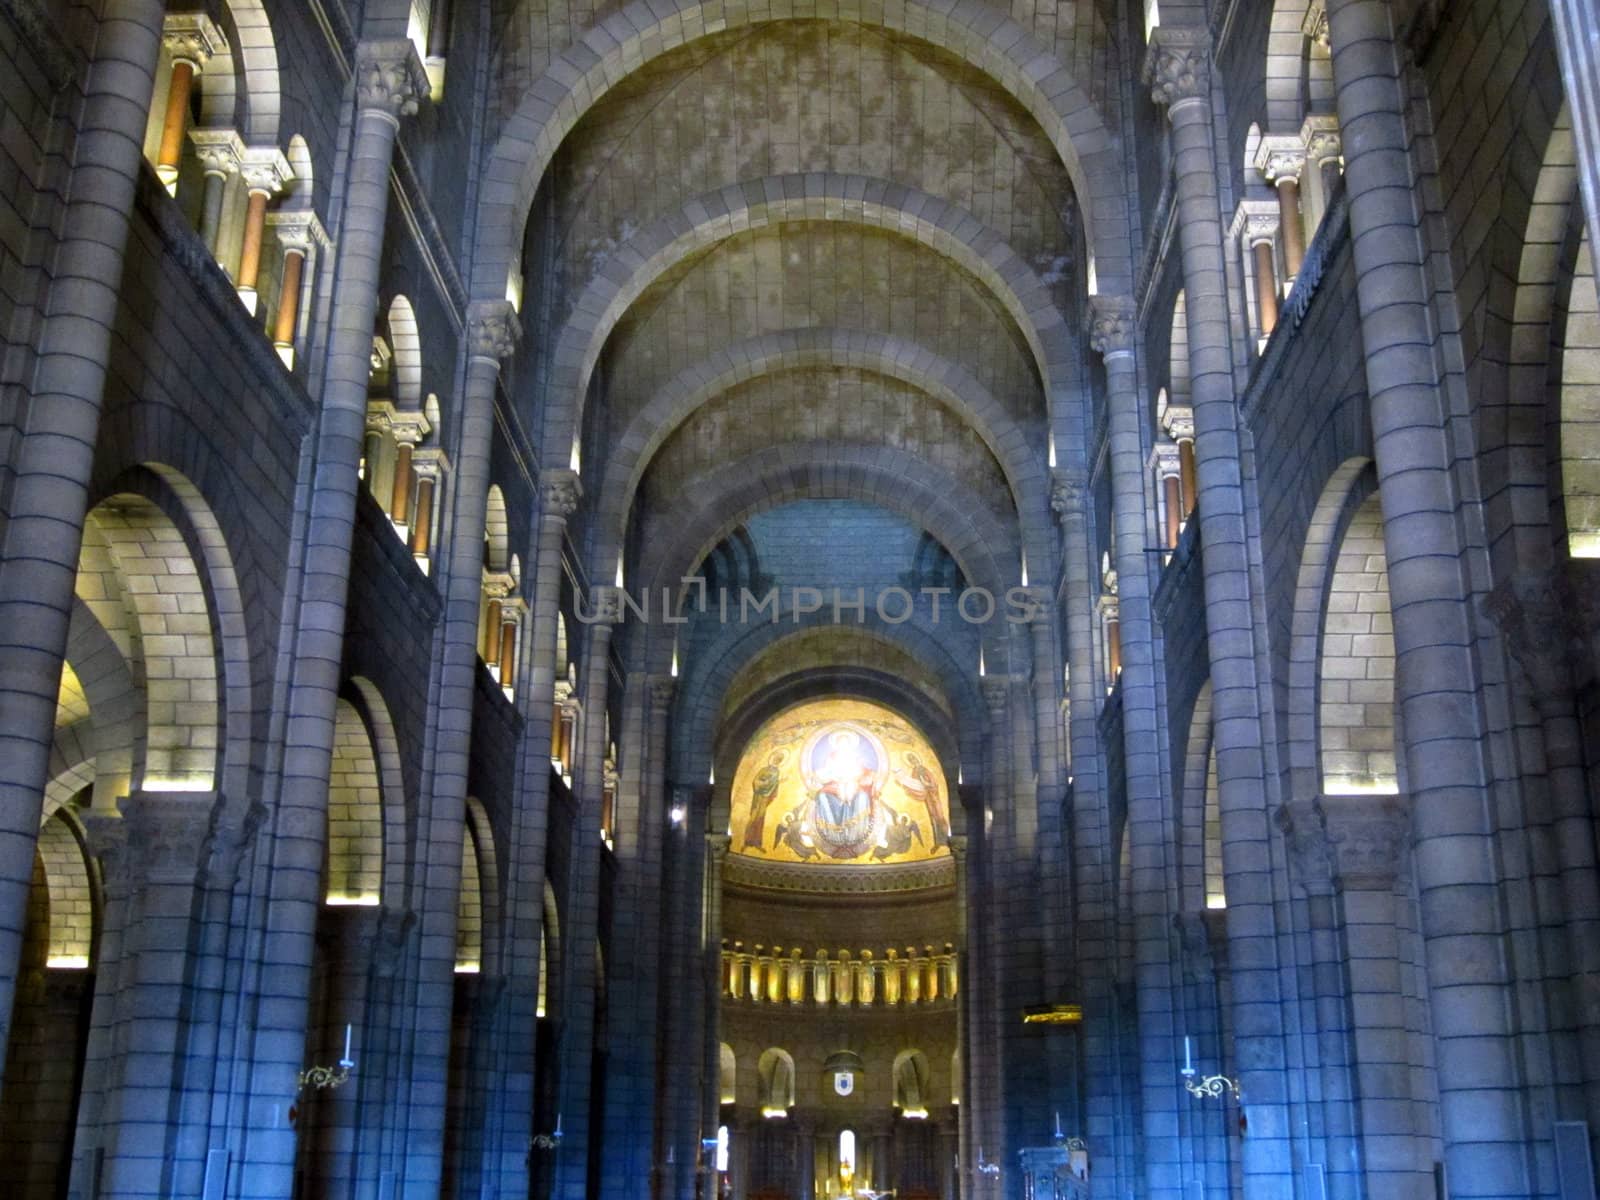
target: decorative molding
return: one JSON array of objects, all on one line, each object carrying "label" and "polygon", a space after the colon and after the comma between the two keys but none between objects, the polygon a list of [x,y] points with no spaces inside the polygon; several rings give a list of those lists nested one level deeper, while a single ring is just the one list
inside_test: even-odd
[{"label": "decorative molding", "polygon": [[1173,923],[1181,953],[1181,960],[1185,974],[1195,983],[1209,983],[1215,980],[1216,965],[1213,953],[1210,927],[1203,912],[1185,912],[1174,914]]},{"label": "decorative molding", "polygon": [[402,910],[385,906],[379,910],[378,919],[366,938],[370,961],[375,974],[382,978],[392,978],[399,968],[410,932],[417,922],[417,914],[410,910]]},{"label": "decorative molding", "polygon": [[1169,108],[1187,100],[1208,98],[1210,88],[1210,38],[1206,30],[1191,28],[1174,28],[1162,26],[1153,31],[1144,66],[1143,77],[1156,104]]},{"label": "decorative molding", "polygon": [[209,855],[213,814],[219,798],[212,792],[193,792],[135,791],[117,802],[125,823],[130,883],[195,884]]},{"label": "decorative molding", "polygon": [[473,357],[490,360],[498,364],[514,352],[521,330],[518,314],[508,300],[474,302],[469,308],[467,324],[469,352]]},{"label": "decorative molding", "polygon": [[1307,158],[1312,164],[1319,164],[1329,159],[1336,159],[1342,157],[1342,141],[1337,115],[1313,113],[1306,116],[1299,135]]},{"label": "decorative molding", "polygon": [[1302,21],[1301,32],[1304,37],[1326,49],[1330,46],[1329,23],[1325,0],[1314,0],[1308,6]]},{"label": "decorative molding", "polygon": [[1010,688],[1010,681],[1008,677],[1000,676],[985,676],[980,679],[980,689],[986,705],[992,714],[998,716],[1005,710],[1009,698]]},{"label": "decorative molding", "polygon": [[188,135],[206,174],[226,177],[239,171],[247,151],[242,139],[236,130],[229,128],[196,127],[190,130]]},{"label": "decorative molding", "polygon": [[1070,518],[1083,518],[1088,492],[1088,483],[1082,471],[1057,468],[1052,471],[1050,505],[1057,518],[1063,522]]},{"label": "decorative molding", "polygon": [[214,808],[202,851],[205,884],[229,891],[238,883],[240,869],[246,854],[254,842],[267,812],[265,805],[260,800],[253,800],[240,811],[220,799]]},{"label": "decorative molding", "polygon": [[540,472],[539,489],[541,504],[541,516],[548,519],[558,519],[564,522],[576,512],[583,493],[582,487],[577,473],[566,468],[548,468]]},{"label": "decorative molding", "polygon": [[276,146],[246,146],[242,152],[238,168],[244,183],[249,191],[262,193],[270,197],[278,194],[286,184],[295,178],[294,172],[285,155]]},{"label": "decorative molding", "polygon": [[1307,156],[1305,144],[1298,134],[1283,135],[1265,135],[1260,139],[1254,161],[1255,168],[1270,183],[1275,183],[1282,179],[1298,180],[1306,164]]},{"label": "decorative molding", "polygon": [[1129,354],[1133,353],[1136,333],[1135,307],[1131,297],[1115,296],[1091,296],[1090,301],[1091,314],[1090,327],[1090,346],[1105,358],[1118,354]]},{"label": "decorative molding", "polygon": [[325,251],[331,247],[329,235],[315,212],[309,209],[293,209],[268,212],[266,220],[268,227],[273,229],[276,236],[285,250],[298,250],[309,253],[314,247]]},{"label": "decorative molding", "polygon": [[1258,200],[1246,199],[1240,201],[1229,226],[1227,235],[1230,240],[1236,239],[1248,247],[1261,240],[1271,241],[1275,239],[1280,226],[1281,210],[1276,200]]},{"label": "decorative molding", "polygon": [[412,41],[400,39],[362,43],[357,49],[355,71],[358,110],[383,112],[395,120],[416,113],[422,100],[431,95],[431,85]]},{"label": "decorative molding", "polygon": [[1482,601],[1483,609],[1501,631],[1510,652],[1530,686],[1536,705],[1569,703],[1577,686],[1573,666],[1587,661],[1586,632],[1582,625],[1579,600],[1564,574],[1558,571],[1519,571],[1502,580]]},{"label": "decorative molding", "polygon": [[1174,442],[1188,440],[1192,441],[1196,435],[1194,412],[1191,406],[1169,404],[1164,408],[1161,418],[1161,424]]},{"label": "decorative molding", "polygon": [[728,886],[760,891],[807,892],[831,896],[848,896],[937,889],[954,887],[957,868],[955,857],[893,865],[845,866],[776,862],[730,853],[723,867],[723,880]]},{"label": "decorative molding", "polygon": [[1325,894],[1337,887],[1341,890],[1381,890],[1391,887],[1406,869],[1411,843],[1410,813],[1404,797],[1393,795],[1321,795],[1308,800],[1289,801],[1279,807],[1274,818],[1284,836],[1296,882],[1309,894]]},{"label": "decorative molding", "polygon": [[213,56],[227,51],[229,47],[226,37],[209,16],[202,12],[168,13],[163,22],[162,45],[175,62],[184,60],[201,72]]}]

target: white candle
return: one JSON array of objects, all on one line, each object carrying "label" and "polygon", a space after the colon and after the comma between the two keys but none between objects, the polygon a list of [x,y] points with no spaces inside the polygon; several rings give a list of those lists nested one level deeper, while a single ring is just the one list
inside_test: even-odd
[{"label": "white candle", "polygon": [[1055,1115],[1055,1126],[1054,1135],[1057,1141],[1063,1139],[1063,1133],[1058,1110]]},{"label": "white candle", "polygon": [[351,1024],[347,1023],[346,1030],[342,1063],[351,1065],[352,1028]]},{"label": "white candle", "polygon": [[1193,1074],[1190,1038],[1186,1035],[1184,1039],[1184,1049],[1185,1053],[1184,1070],[1185,1074]]},{"label": "white candle", "polygon": [[557,1120],[554,1132],[557,1137],[561,1136],[562,1130],[562,1125],[561,1116],[558,1112]]}]

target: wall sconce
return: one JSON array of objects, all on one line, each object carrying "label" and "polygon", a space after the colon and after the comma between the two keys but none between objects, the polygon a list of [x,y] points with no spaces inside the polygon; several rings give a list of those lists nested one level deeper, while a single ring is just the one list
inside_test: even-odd
[{"label": "wall sconce", "polygon": [[356,1064],[351,1057],[352,1041],[352,1026],[347,1023],[343,1055],[336,1066],[314,1065],[302,1070],[298,1076],[298,1086],[302,1091],[308,1087],[316,1089],[333,1088],[340,1086],[347,1082],[351,1072]]},{"label": "wall sconce", "polygon": [[1197,1097],[1221,1098],[1225,1093],[1231,1092],[1237,1101],[1240,1096],[1240,1090],[1237,1082],[1221,1074],[1203,1076],[1196,1082],[1197,1072],[1192,1062],[1191,1042],[1189,1037],[1185,1035],[1184,1042],[1185,1056],[1184,1065],[1180,1072],[1184,1079],[1184,1084],[1188,1092]]},{"label": "wall sconce", "polygon": [[531,1140],[533,1147],[544,1150],[554,1150],[558,1148],[563,1137],[561,1116],[558,1112],[556,1124],[552,1134],[535,1134]]}]

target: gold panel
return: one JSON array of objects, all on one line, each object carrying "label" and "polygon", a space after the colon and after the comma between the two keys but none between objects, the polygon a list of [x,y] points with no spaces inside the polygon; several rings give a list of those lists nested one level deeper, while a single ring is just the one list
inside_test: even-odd
[{"label": "gold panel", "polygon": [[891,710],[863,701],[832,698],[800,705],[768,721],[748,743],[734,777],[731,805],[732,852],[779,862],[864,865],[918,862],[948,855],[949,807],[943,772],[925,736]]}]

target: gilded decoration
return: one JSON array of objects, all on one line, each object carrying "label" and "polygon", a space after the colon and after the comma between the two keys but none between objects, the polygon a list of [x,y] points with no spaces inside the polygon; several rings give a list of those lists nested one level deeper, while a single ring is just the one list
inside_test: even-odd
[{"label": "gilded decoration", "polygon": [[731,801],[732,850],[737,854],[776,862],[863,865],[913,863],[947,856],[950,834],[948,796],[937,757],[922,734],[890,710],[864,701],[832,699],[805,703],[768,721],[748,743],[735,775]]}]

